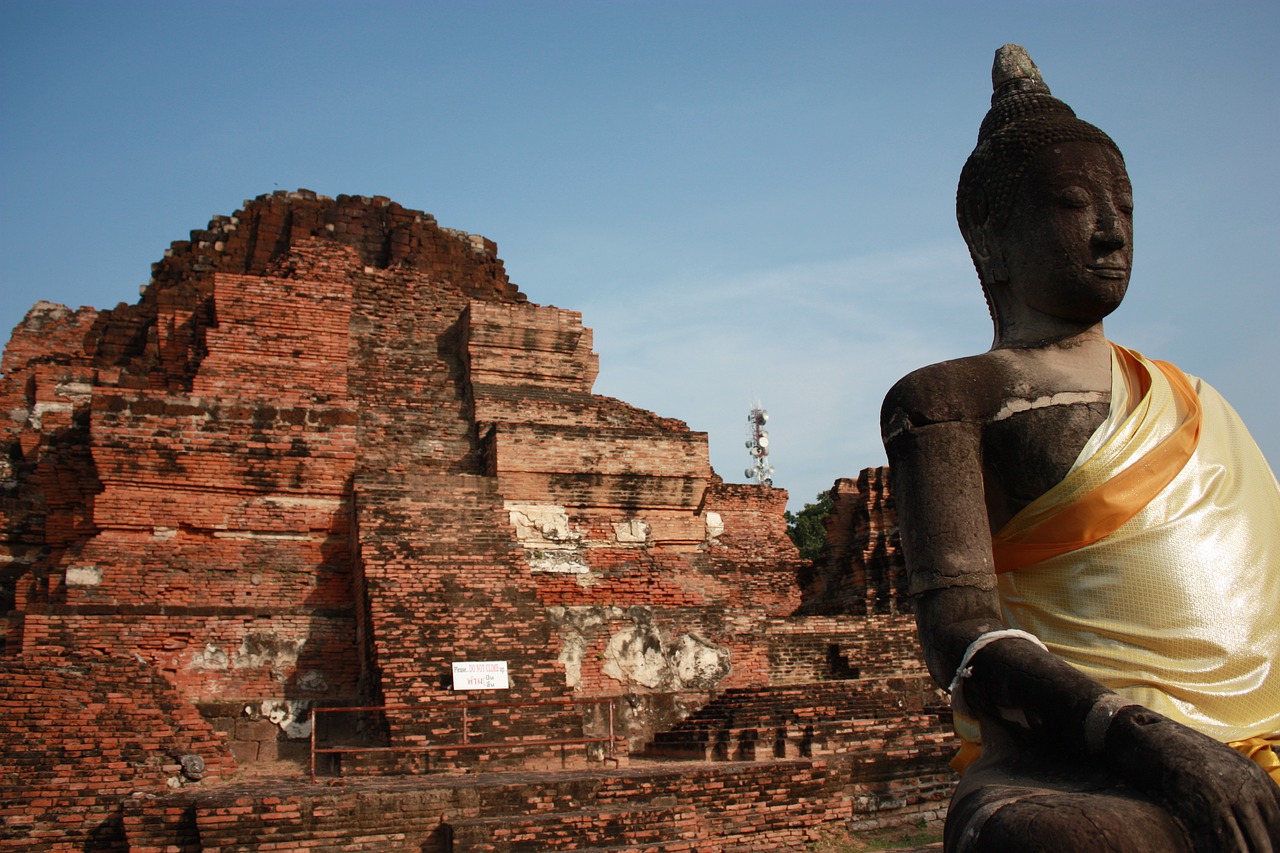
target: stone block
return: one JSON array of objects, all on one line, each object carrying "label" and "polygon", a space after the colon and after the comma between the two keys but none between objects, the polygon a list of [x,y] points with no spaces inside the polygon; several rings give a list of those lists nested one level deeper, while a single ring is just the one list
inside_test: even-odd
[{"label": "stone block", "polygon": [[234,734],[235,739],[241,741],[266,742],[274,742],[280,738],[281,730],[277,724],[265,719],[241,719],[236,722]]}]

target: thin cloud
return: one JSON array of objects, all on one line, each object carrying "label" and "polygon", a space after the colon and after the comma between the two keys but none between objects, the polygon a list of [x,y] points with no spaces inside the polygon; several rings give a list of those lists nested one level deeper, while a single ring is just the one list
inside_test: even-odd
[{"label": "thin cloud", "polygon": [[[878,428],[879,401],[896,378],[924,364],[971,352],[989,338],[989,322],[965,255],[951,246],[926,246],[918,249],[788,267],[715,280],[673,281],[611,299],[607,288],[584,311],[584,323],[593,328],[602,368],[595,390],[688,422],[693,429],[708,431],[713,465],[727,481],[741,481],[749,459],[744,449],[746,412],[754,399],[771,410],[772,459],[778,472],[774,483],[791,491],[793,502],[807,500],[839,476],[853,476],[863,467],[884,463]],[[916,318],[901,316],[904,304],[920,305]]]}]

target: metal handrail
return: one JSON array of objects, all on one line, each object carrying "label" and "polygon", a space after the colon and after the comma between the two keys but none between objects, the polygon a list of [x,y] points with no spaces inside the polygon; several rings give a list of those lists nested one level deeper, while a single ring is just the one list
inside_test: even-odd
[{"label": "metal handrail", "polygon": [[[617,762],[617,746],[619,739],[615,734],[614,702],[622,696],[588,699],[536,700],[509,702],[465,703],[447,705],[448,710],[462,711],[461,743],[441,744],[427,744],[414,746],[358,747],[317,747],[318,714],[325,713],[359,712],[399,710],[426,711],[422,705],[397,705],[330,707],[314,707],[310,738],[310,778],[312,783],[316,783],[316,758],[317,754],[416,752],[426,752],[503,747],[549,746],[608,743],[608,752],[604,760]],[[593,706],[608,705],[608,736],[581,738],[538,738],[513,741],[474,742],[470,740],[469,726],[471,710],[556,706]]]}]

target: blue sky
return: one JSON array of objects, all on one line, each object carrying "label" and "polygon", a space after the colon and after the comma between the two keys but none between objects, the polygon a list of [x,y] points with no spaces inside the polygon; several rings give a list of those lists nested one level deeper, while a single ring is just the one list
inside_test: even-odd
[{"label": "blue sky", "polygon": [[988,103],[991,54],[1008,40],[1026,45],[1056,95],[1117,139],[1135,184],[1135,270],[1127,303],[1106,323],[1109,337],[1209,379],[1239,409],[1273,464],[1280,463],[1280,419],[1277,273],[1280,269],[1279,42],[1280,3],[1023,2],[974,4],[907,2],[556,2],[76,2],[4,0],[0,4],[0,328],[11,329],[37,299],[102,308],[133,301],[168,244],[261,193],[303,187],[325,194],[379,194],[496,241],[512,280],[535,302],[582,311],[602,362],[596,390],[709,432],[713,465],[727,481],[743,481],[747,410],[758,399],[771,411],[772,461],[795,509],[835,480],[884,461],[877,426],[880,398],[897,377],[923,364],[987,349],[992,335],[980,291],[954,220],[954,185]]}]

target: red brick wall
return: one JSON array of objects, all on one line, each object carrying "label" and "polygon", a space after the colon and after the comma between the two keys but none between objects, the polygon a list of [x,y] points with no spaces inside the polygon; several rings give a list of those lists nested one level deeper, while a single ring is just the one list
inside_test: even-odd
[{"label": "red brick wall", "polygon": [[906,592],[906,569],[901,552],[896,513],[888,485],[888,467],[863,469],[856,480],[839,478],[831,488],[833,508],[826,520],[826,543],[821,556],[803,577],[804,597],[801,613],[847,614],[859,616],[877,614],[911,613],[911,604]]},{"label": "red brick wall", "polygon": [[[420,743],[459,702],[484,698],[531,700],[637,695],[627,735],[636,744],[687,711],[684,696],[830,676],[832,660],[879,671],[907,652],[893,572],[889,504],[879,480],[864,476],[843,506],[839,558],[808,591],[847,612],[877,614],[855,631],[842,621],[798,621],[800,559],[785,533],[785,491],[721,482],[710,468],[706,436],[681,422],[590,393],[599,363],[579,313],[530,304],[508,279],[491,241],[438,227],[433,218],[379,198],[325,198],[304,191],[263,196],[170,247],[138,304],[99,312],[39,306],[19,328],[5,354],[0,399],[15,414],[3,425],[5,491],[0,496],[0,609],[6,610],[4,655],[27,659],[106,654],[141,659],[191,703],[205,703],[223,731],[243,757],[264,755],[257,717],[227,717],[234,705],[372,702],[415,706],[383,721],[394,743]],[[483,731],[491,739],[583,734],[589,720],[549,711],[498,716]],[[452,661],[507,660],[513,686],[500,694],[458,694],[449,680]]]},{"label": "red brick wall", "polygon": [[606,849],[621,845],[681,853],[739,853],[803,849],[830,832],[939,818],[938,788],[950,785],[933,773],[906,780],[893,772],[893,761],[835,758],[778,764],[684,765],[642,774],[547,775],[485,786],[416,779],[398,787],[387,784],[332,789],[279,786],[268,796],[249,788],[209,794],[182,794],[163,803],[129,802],[124,819],[132,849],[141,853],[164,850],[184,828],[195,844],[223,851],[288,851],[340,849],[358,851],[490,851]]},{"label": "red brick wall", "polygon": [[182,775],[180,758],[197,754],[204,762],[208,780],[229,776],[235,765],[220,738],[189,704],[150,668],[132,660],[78,658],[55,661],[0,661],[0,813],[0,849],[30,851],[84,849],[108,849],[124,840],[121,816],[123,799],[134,795],[153,797],[192,782]]}]

